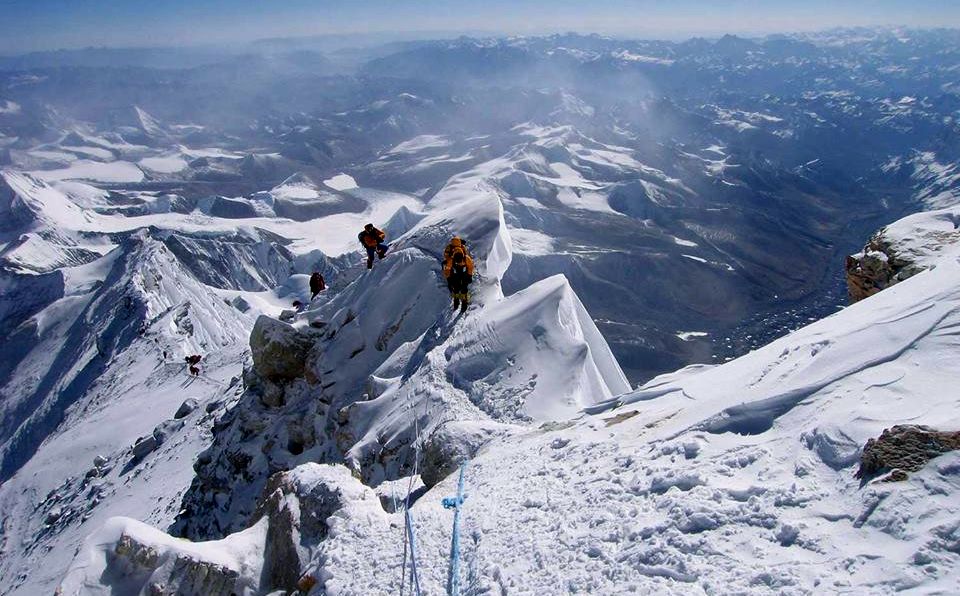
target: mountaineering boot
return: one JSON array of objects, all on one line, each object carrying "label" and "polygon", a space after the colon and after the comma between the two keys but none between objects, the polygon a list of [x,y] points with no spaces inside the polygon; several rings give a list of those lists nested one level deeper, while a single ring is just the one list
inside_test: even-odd
[{"label": "mountaineering boot", "polygon": [[379,259],[383,259],[387,252],[387,250],[385,249],[378,249],[377,254]]},{"label": "mountaineering boot", "polygon": [[460,301],[459,297],[455,296],[453,300],[453,310],[457,310],[460,306]]},{"label": "mountaineering boot", "polygon": [[461,302],[461,307],[460,312],[464,314],[467,310],[469,303],[469,299],[468,297],[464,297]]}]

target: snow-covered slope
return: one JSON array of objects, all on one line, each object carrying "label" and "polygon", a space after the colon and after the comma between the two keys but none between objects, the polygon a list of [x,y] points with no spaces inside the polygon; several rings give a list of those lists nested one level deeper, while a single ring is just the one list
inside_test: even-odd
[{"label": "snow-covered slope", "polygon": [[[239,381],[244,341],[253,320],[194,278],[164,245],[145,231],[128,238],[106,256],[90,264],[55,272],[61,279],[60,290],[25,313],[3,342],[3,463],[4,482],[0,491],[4,532],[2,570],[6,590],[24,594],[48,592],[50,584],[58,582],[73,549],[93,525],[122,510],[139,519],[161,524],[172,520],[171,500],[190,483],[189,460],[203,446],[203,419],[220,407]],[[196,353],[206,355],[203,377],[191,380],[186,374],[183,356]],[[183,419],[173,420],[179,406],[190,398],[196,410]],[[16,293],[26,290],[22,283],[14,283]]]},{"label": "snow-covered slope", "polygon": [[[270,474],[309,461],[345,462],[372,486],[408,474],[413,462],[411,447],[418,436],[432,434],[449,421],[473,421],[482,427],[508,430],[510,425],[569,417],[583,407],[630,389],[629,384],[593,323],[564,279],[552,278],[506,298],[498,285],[510,258],[510,242],[500,203],[495,197],[481,197],[428,216],[393,245],[390,255],[322,306],[301,314],[302,331],[276,329],[277,323],[258,322],[255,338],[289,336],[289,340],[253,340],[255,365],[245,380],[249,391],[216,431],[213,447],[200,457],[197,479],[186,498],[177,530],[192,538],[218,537],[246,526]],[[468,239],[479,269],[473,292],[477,306],[464,318],[449,310],[449,296],[440,276],[438,263],[446,242],[455,232]],[[300,340],[311,347],[300,357],[299,374],[289,376],[256,363],[258,346],[266,353],[275,353],[269,343],[288,342],[288,354]]]},{"label": "snow-covered slope", "polygon": [[[464,585],[467,592],[704,593],[884,593],[911,588],[923,593],[952,593],[960,589],[960,503],[960,451],[938,457],[901,483],[854,476],[864,442],[897,423],[922,424],[948,430],[960,429],[955,358],[960,342],[960,243],[942,244],[930,268],[888,289],[725,365],[688,367],[624,393],[622,376],[562,279],[550,279],[512,296],[489,295],[464,321],[442,316],[433,324],[400,305],[420,337],[396,342],[382,336],[371,351],[364,317],[377,316],[376,307],[349,292],[303,318],[323,322],[306,362],[317,380],[283,382],[285,401],[270,415],[250,402],[263,396],[263,378],[248,377],[248,389],[201,463],[180,524],[194,536],[232,533],[225,545],[253,535],[268,516],[263,565],[276,566],[278,548],[298,573],[260,583],[261,591],[299,584],[312,594],[390,594],[400,590],[405,543],[404,514],[393,512],[408,490],[406,475],[419,472],[426,485],[413,492],[412,510],[419,582],[424,593],[442,593],[446,584],[451,517],[440,501],[456,491],[456,466],[465,461],[467,496],[461,528]],[[256,496],[244,483],[278,465],[280,469],[322,456],[311,444],[296,444],[308,457],[276,460],[277,444],[291,448],[279,425],[303,424],[304,395],[338,418],[312,425],[318,435],[333,432],[347,466],[306,463],[271,480],[259,501],[238,507],[237,500]],[[418,271],[419,238],[432,237],[430,224],[414,229],[393,258],[350,286],[411,287],[406,271]],[[102,560],[103,545],[93,539],[80,552],[66,587],[77,585],[77,576],[100,586],[101,563],[85,571],[86,560]],[[364,378],[371,400],[347,404],[307,385],[331,388],[344,379],[356,385]],[[125,527],[135,543],[167,544],[129,522],[113,521],[105,532],[117,540],[117,527]],[[218,543],[179,546],[190,560],[222,559]],[[328,357],[350,371],[352,354],[362,377],[316,367]],[[889,227],[897,231],[916,224],[916,218]],[[408,324],[387,326],[404,335]]]},{"label": "snow-covered slope", "polygon": [[[0,596],[82,592],[191,591],[208,594],[294,590],[334,593],[397,593],[403,549],[401,503],[410,495],[423,582],[429,594],[442,591],[451,516],[437,502],[452,491],[457,466],[468,458],[464,577],[472,592],[815,592],[956,591],[955,458],[948,454],[901,485],[850,480],[862,442],[892,424],[912,420],[956,426],[952,371],[954,298],[941,263],[957,239],[954,209],[890,225],[881,240],[896,250],[865,250],[862,259],[898,265],[901,254],[917,262],[893,272],[894,289],[728,366],[685,368],[632,392],[629,383],[695,362],[724,362],[836,310],[843,286],[834,266],[878,226],[911,209],[950,206],[957,199],[957,32],[856,30],[809,36],[652,42],[572,35],[402,44],[349,54],[362,73],[327,76],[310,52],[254,56],[196,69],[57,67],[0,73]],[[463,317],[452,312],[438,263],[444,243],[455,233],[467,238],[479,263],[473,308]],[[355,235],[367,221],[387,230],[391,253],[368,273]],[[329,285],[301,314],[282,310],[309,299],[308,276],[322,270]],[[182,356],[202,352],[201,377],[190,380]]]},{"label": "snow-covered slope", "polygon": [[[170,230],[172,219],[157,218],[142,227],[124,217],[97,212],[110,201],[84,185],[47,183],[28,174],[4,171],[2,188],[5,231],[0,251],[0,455],[2,526],[0,549],[0,593],[47,594],[59,582],[77,546],[93,528],[119,512],[164,527],[173,522],[181,495],[193,479],[192,460],[208,443],[209,427],[237,394],[250,330],[259,313],[279,314],[285,292],[304,299],[306,276],[295,273],[323,264],[334,277],[337,270],[318,250],[295,255],[288,250],[289,240],[256,228]],[[201,353],[201,377],[189,378],[183,357]]]},{"label": "snow-covered slope", "polygon": [[[932,594],[960,590],[958,503],[960,452],[943,456],[903,483],[862,483],[853,477],[862,444],[897,423],[924,424],[950,430],[960,429],[956,389],[960,376],[952,363],[960,346],[960,247],[955,244],[938,259],[936,267],[735,361],[716,367],[692,367],[654,380],[636,391],[587,409],[590,413],[570,427],[531,433],[488,444],[467,467],[464,541],[473,589],[544,592],[557,590],[594,593],[807,592],[883,592],[913,587]],[[396,515],[360,513],[348,507],[334,524],[340,531],[323,546],[314,571],[334,593],[362,593],[373,583],[382,594],[399,587],[402,536]],[[455,477],[449,477],[412,506],[418,538],[420,579],[428,593],[443,591],[450,517],[439,500],[455,491]],[[379,544],[395,544],[393,556],[373,560],[355,556]]]}]

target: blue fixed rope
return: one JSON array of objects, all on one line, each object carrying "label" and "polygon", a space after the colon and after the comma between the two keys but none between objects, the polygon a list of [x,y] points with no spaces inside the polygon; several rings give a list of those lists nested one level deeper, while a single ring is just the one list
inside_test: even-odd
[{"label": "blue fixed rope", "polygon": [[401,574],[400,596],[403,596],[407,563],[407,548],[408,542],[410,549],[410,572],[411,586],[417,596],[421,596],[421,591],[417,567],[415,537],[412,516],[410,512],[412,487],[414,478],[419,472],[420,435],[419,420],[415,415],[414,420],[415,435],[414,448],[414,460],[413,473],[410,478],[404,503],[404,543],[403,562]]},{"label": "blue fixed rope", "polygon": [[416,547],[412,517],[409,509],[405,509],[405,523],[409,538],[410,548],[411,564],[410,568],[411,582],[415,591],[416,596],[421,596],[421,591],[418,572],[416,562]]},{"label": "blue fixed rope", "polygon": [[464,475],[467,464],[465,461],[460,468],[458,487],[458,491],[456,497],[446,497],[442,499],[442,504],[445,509],[454,509],[454,514],[449,571],[447,586],[447,590],[448,596],[459,596],[460,590],[460,575],[459,571],[460,563],[459,540],[459,533],[460,515],[463,503],[466,497],[464,494]]}]

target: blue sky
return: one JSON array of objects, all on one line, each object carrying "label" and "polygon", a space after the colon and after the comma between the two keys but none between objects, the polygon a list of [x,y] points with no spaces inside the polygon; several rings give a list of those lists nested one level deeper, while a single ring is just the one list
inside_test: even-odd
[{"label": "blue sky", "polygon": [[93,46],[156,46],[238,42],[267,37],[363,32],[436,31],[481,31],[530,34],[561,31],[595,32],[641,38],[677,38],[700,34],[777,32],[819,29],[835,26],[895,24],[899,25],[960,27],[960,0],[720,0],[551,0],[99,0],[0,0],[0,54],[13,54],[36,50]]}]

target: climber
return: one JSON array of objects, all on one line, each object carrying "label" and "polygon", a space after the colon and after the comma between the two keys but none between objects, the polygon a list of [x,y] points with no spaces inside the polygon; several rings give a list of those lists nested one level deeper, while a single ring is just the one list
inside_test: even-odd
[{"label": "climber", "polygon": [[314,271],[311,275],[309,280],[310,290],[312,294],[311,301],[322,291],[326,289],[325,281],[322,275],[318,271]]},{"label": "climber", "polygon": [[184,360],[188,366],[190,375],[194,376],[198,376],[200,371],[198,364],[201,360],[202,356],[197,354],[185,356]]},{"label": "climber", "polygon": [[358,239],[366,250],[368,255],[367,264],[367,268],[372,270],[374,257],[375,253],[381,260],[389,250],[389,246],[383,243],[385,237],[385,233],[377,228],[371,223],[367,223],[362,231],[358,234]]},{"label": "climber", "polygon": [[447,280],[448,288],[453,299],[453,310],[460,308],[461,312],[465,312],[469,304],[469,284],[473,282],[474,266],[473,260],[469,253],[465,242],[455,235],[444,250],[443,274]]}]

